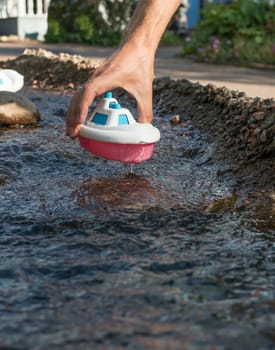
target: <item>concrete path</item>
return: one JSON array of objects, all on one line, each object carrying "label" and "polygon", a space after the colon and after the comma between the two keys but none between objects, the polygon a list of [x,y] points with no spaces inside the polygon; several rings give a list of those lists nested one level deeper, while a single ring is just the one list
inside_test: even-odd
[{"label": "concrete path", "polygon": [[[174,79],[184,78],[194,82],[198,82],[203,85],[211,83],[217,86],[225,86],[230,89],[243,91],[249,96],[254,97],[258,96],[264,98],[275,98],[275,70],[270,70],[252,69],[240,67],[212,65],[195,62],[188,59],[177,57],[180,51],[179,47],[160,47],[157,53],[156,59],[155,70],[156,77],[168,76]],[[12,42],[8,43],[0,42],[0,60],[4,60],[15,57],[21,54],[25,48],[43,48],[51,51],[55,53],[65,52],[65,53],[81,55],[97,61],[101,61],[110,55],[114,50],[113,48],[91,47],[91,46],[67,44],[46,44],[32,41],[26,42]]]}]

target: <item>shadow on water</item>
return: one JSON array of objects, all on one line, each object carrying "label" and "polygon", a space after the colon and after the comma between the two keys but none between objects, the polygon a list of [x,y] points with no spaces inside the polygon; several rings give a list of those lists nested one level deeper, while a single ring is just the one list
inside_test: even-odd
[{"label": "shadow on water", "polygon": [[168,118],[156,118],[156,124],[162,132],[162,137],[151,160],[135,167],[130,174],[129,167],[93,157],[64,136],[64,117],[69,96],[29,90],[30,96],[41,109],[43,120],[38,129],[0,130],[0,247],[1,251],[0,284],[0,348],[7,349],[187,349],[272,349],[274,345],[274,287],[275,283],[274,264],[274,209],[265,196],[253,200],[253,196],[242,199],[233,179],[217,177],[217,166],[210,160],[216,146],[208,144],[203,134],[188,124],[188,133],[183,133],[180,126],[172,127]]},{"label": "shadow on water", "polygon": [[81,207],[89,209],[92,212],[97,212],[104,216],[104,212],[108,215],[112,212],[122,213],[128,210],[141,210],[155,206],[161,205],[161,203],[167,207],[171,206],[173,202],[169,199],[169,195],[152,186],[146,177],[133,173],[128,173],[115,177],[109,178],[107,177],[94,180],[93,178],[85,179],[85,180],[77,192],[77,196]]}]

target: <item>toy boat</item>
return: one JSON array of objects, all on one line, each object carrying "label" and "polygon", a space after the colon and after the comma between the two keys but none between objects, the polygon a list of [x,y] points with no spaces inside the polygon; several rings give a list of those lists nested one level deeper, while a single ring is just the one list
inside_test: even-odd
[{"label": "toy boat", "polygon": [[149,159],[152,156],[155,144],[160,138],[160,131],[150,123],[140,123],[136,122],[129,110],[121,107],[117,100],[113,98],[111,92],[106,92],[103,99],[99,103],[89,119],[81,126],[79,137],[80,145],[85,149],[93,154],[106,159],[118,161],[125,163],[139,163]]},{"label": "toy boat", "polygon": [[16,71],[11,69],[0,69],[0,91],[4,91],[15,92],[19,91],[23,86],[24,84],[24,77]]}]

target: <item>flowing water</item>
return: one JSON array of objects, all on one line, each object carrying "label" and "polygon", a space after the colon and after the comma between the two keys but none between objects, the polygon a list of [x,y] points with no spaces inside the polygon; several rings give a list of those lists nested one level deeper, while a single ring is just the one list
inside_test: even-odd
[{"label": "flowing water", "polygon": [[0,349],[189,349],[275,349],[274,252],[274,214],[272,203],[247,201],[247,206],[240,202],[234,178],[217,176],[217,165],[210,160],[216,145],[207,143],[205,135],[188,123],[183,126],[171,126],[168,116],[155,117],[155,124],[163,134],[151,160],[133,167],[97,158],[84,151],[77,142],[64,136],[65,114],[69,97],[56,93],[48,93],[30,90],[25,92],[39,108],[43,119],[37,128],[0,130],[0,244],[1,254],[0,277]]}]

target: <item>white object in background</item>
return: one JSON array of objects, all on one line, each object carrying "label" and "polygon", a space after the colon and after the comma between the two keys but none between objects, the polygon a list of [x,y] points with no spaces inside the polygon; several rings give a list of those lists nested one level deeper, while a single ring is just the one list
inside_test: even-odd
[{"label": "white object in background", "polygon": [[24,84],[24,76],[14,70],[8,69],[0,69],[0,91],[4,91],[15,92],[19,91],[23,86]]}]

